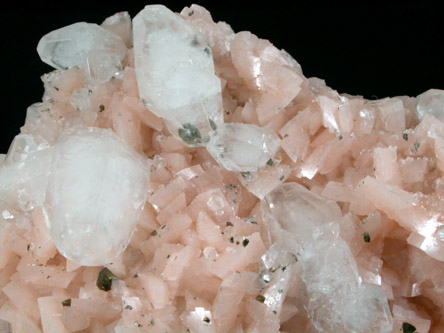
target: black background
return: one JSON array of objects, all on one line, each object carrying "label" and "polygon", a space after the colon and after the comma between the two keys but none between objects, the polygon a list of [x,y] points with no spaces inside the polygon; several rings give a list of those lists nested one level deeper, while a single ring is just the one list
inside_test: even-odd
[{"label": "black background", "polygon": [[[248,30],[260,37],[271,41],[279,48],[285,48],[301,65],[306,77],[316,76],[325,79],[327,84],[340,92],[363,96],[370,99],[401,95],[415,96],[430,88],[444,88],[444,11],[439,2],[423,1],[409,2],[405,1],[344,4],[313,1],[269,1],[267,5],[260,2],[250,2],[202,1],[197,3],[205,6],[212,14],[215,21],[227,21],[235,31]],[[44,34],[66,25],[81,21],[100,23],[107,17],[119,11],[128,10],[133,18],[147,2],[111,3],[101,6],[92,0],[88,4],[76,1],[52,3],[36,2],[31,6],[25,3],[17,3],[16,7],[2,10],[0,18],[0,37],[2,70],[0,84],[1,99],[0,108],[1,142],[0,153],[5,153],[24,120],[27,106],[41,100],[44,89],[39,77],[52,69],[41,62],[36,51],[37,42]],[[192,3],[185,1],[162,1],[166,6],[177,12]]]}]

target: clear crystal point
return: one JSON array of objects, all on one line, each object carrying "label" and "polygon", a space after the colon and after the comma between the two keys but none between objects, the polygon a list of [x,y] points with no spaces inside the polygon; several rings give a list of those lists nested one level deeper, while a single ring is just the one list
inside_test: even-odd
[{"label": "clear crystal point", "polygon": [[132,23],[131,18],[128,12],[124,11],[125,12],[119,12],[107,18],[102,22],[101,27],[111,32],[120,37],[128,48],[132,46]]},{"label": "clear crystal point", "polygon": [[220,80],[215,73],[212,51],[206,38],[178,15],[161,5],[146,6],[133,20],[133,27],[135,66],[140,98],[146,107],[155,114],[164,119],[171,133],[190,146],[200,146],[205,145],[212,127],[217,126],[223,122],[221,90]]},{"label": "clear crystal point", "polygon": [[115,34],[97,25],[83,22],[79,22],[53,31],[43,36],[39,42],[37,49],[39,55],[42,61],[57,69],[68,69],[76,66],[83,68],[90,83],[95,84],[103,82],[111,78],[114,73],[119,70],[120,63],[126,52],[126,47],[122,39]]},{"label": "clear crystal point", "polygon": [[249,124],[237,123],[229,123],[220,125],[212,136],[207,145],[207,149],[216,161],[226,169],[232,171],[246,172],[249,171],[256,171],[265,166],[267,162],[273,157],[280,146],[280,141],[276,134],[272,130]]},{"label": "clear crystal point", "polygon": [[339,221],[342,217],[339,207],[335,202],[325,199],[296,183],[287,183],[279,186],[262,201],[262,213],[266,222],[269,226],[273,238],[279,239],[282,245],[288,250],[298,254],[298,258],[302,269],[302,279],[307,289],[308,299],[307,311],[313,324],[319,332],[392,332],[392,319],[385,294],[379,286],[364,284],[359,276],[355,260],[348,245],[339,235]]}]

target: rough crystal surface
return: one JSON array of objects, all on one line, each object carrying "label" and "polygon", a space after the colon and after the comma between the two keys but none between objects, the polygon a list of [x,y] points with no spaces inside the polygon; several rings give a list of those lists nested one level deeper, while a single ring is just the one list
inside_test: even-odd
[{"label": "rough crystal surface", "polygon": [[112,131],[96,128],[70,130],[61,134],[55,146],[47,195],[48,230],[58,249],[64,256],[81,265],[105,265],[117,257],[125,248],[135,230],[137,219],[145,201],[149,174],[145,160],[126,145]]},{"label": "rough crystal surface", "polygon": [[422,120],[427,113],[434,116],[442,121],[444,120],[444,90],[436,89],[430,89],[425,92],[417,96],[416,101],[416,111],[418,118]]},{"label": "rough crystal surface", "polygon": [[243,172],[256,171],[260,168],[264,167],[269,160],[273,157],[280,146],[280,140],[272,130],[249,124],[235,123],[221,124],[217,129],[215,133],[211,138],[207,145],[207,149],[216,161],[226,169],[232,171],[239,171]]},{"label": "rough crystal surface", "polygon": [[308,296],[308,313],[316,329],[321,332],[392,332],[392,319],[385,294],[379,286],[361,283],[355,260],[348,245],[339,235],[339,221],[342,216],[339,208],[336,203],[325,199],[311,192],[301,185],[296,183],[288,183],[280,186],[267,196],[262,203],[262,210],[265,221],[269,223],[273,238],[282,243],[282,238],[287,241],[284,246],[290,251],[295,253],[301,265],[302,271],[301,275],[306,287]]},{"label": "rough crystal surface", "polygon": [[[134,47],[135,67],[140,97],[146,107],[155,114],[164,119],[171,133],[189,145],[199,146],[205,142],[211,129],[211,122],[217,125],[223,122],[221,90],[221,83],[215,72],[211,48],[205,36],[188,24],[179,16],[163,6],[159,5],[146,6],[133,20],[134,32]],[[192,137],[181,135],[180,130],[190,132],[189,128],[196,129]]]}]

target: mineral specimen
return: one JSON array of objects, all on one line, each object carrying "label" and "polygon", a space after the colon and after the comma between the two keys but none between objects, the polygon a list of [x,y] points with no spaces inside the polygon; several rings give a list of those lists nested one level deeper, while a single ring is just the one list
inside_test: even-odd
[{"label": "mineral specimen", "polygon": [[132,20],[125,11],[107,18],[100,26],[81,22],[44,35],[37,48],[42,60],[57,69],[42,76],[45,91],[41,102],[29,106],[25,122],[6,155],[0,155],[0,331],[33,333],[84,332],[194,332],[437,332],[444,332],[444,131],[442,90],[432,89],[415,98],[404,96],[371,100],[336,92],[321,79],[305,77],[298,62],[282,50],[248,32],[235,33],[227,23],[213,21],[209,12],[196,4],[175,14],[162,5],[147,6]]}]

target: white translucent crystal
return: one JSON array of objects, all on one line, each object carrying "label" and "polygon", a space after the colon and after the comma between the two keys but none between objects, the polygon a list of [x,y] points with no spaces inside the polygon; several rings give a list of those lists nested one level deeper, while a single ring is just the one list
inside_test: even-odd
[{"label": "white translucent crystal", "polygon": [[119,12],[107,18],[102,22],[101,27],[111,32],[120,37],[128,48],[132,46],[132,25],[131,18],[128,12]]},{"label": "white translucent crystal", "polygon": [[209,333],[216,333],[213,323],[212,315],[211,311],[207,310],[202,307],[194,307],[194,311],[190,311],[188,315],[184,319],[184,323],[192,332]]},{"label": "white translucent crystal", "polygon": [[425,115],[425,114],[429,114],[434,116],[440,120],[444,120],[444,90],[436,89],[430,89],[416,97],[416,114],[421,121]]},{"label": "white translucent crystal", "polygon": [[244,172],[249,171],[256,171],[265,166],[268,160],[273,157],[280,146],[280,140],[272,129],[262,128],[252,124],[234,123],[220,124],[207,145],[207,149],[214,159],[227,170]]},{"label": "white translucent crystal", "polygon": [[50,145],[54,144],[61,130],[62,126],[62,122],[59,117],[53,117],[51,113],[49,108],[43,106],[42,103],[35,103],[27,108],[25,121],[25,125],[21,129],[21,133],[26,134],[30,134],[34,137],[44,141]]},{"label": "white translucent crystal", "polygon": [[70,103],[73,108],[79,111],[85,112],[87,111],[91,111],[92,107],[91,102],[91,90],[90,90],[86,88],[80,88],[73,91],[70,98]]},{"label": "white translucent crystal", "polygon": [[262,257],[262,261],[265,267],[260,273],[260,277],[265,283],[261,286],[266,290],[262,293],[265,297],[264,303],[268,306],[268,310],[277,312],[280,315],[283,303],[285,299],[292,275],[298,275],[294,270],[294,266],[297,265],[297,257],[286,251],[277,243],[273,243]]},{"label": "white translucent crystal", "polygon": [[[38,142],[32,135],[26,134],[19,134],[14,139],[9,149],[4,162],[0,168],[0,208],[17,208],[26,211],[32,210],[33,208],[42,204],[45,199],[45,192],[48,180],[48,170],[51,162],[52,150],[48,144],[44,141]],[[18,207],[14,207],[15,203],[18,203]]]},{"label": "white translucent crystal", "polygon": [[118,76],[120,71],[122,70],[121,59],[118,55],[101,50],[91,50],[88,54],[85,61],[82,66],[82,68],[86,75],[87,82],[91,85],[97,85],[101,83],[105,82],[114,77]]},{"label": "white translucent crystal", "polygon": [[191,146],[200,146],[204,144],[212,127],[217,126],[223,122],[221,90],[221,81],[215,74],[213,58],[211,49],[205,37],[186,22],[178,15],[161,5],[151,5],[146,7],[133,19],[133,27],[135,68],[140,98],[146,107],[158,116],[165,119],[167,125],[172,134]]},{"label": "white translucent crystal", "polygon": [[87,80],[90,84],[95,84],[103,82],[111,78],[114,73],[119,70],[120,63],[126,52],[126,47],[122,38],[111,32],[95,24],[91,24],[83,22],[79,22],[53,31],[43,36],[39,42],[37,49],[39,55],[42,61],[57,69],[66,69],[77,66],[83,68],[86,74]]},{"label": "white translucent crystal", "polygon": [[80,126],[81,125],[85,126],[83,127],[93,126],[98,115],[98,112],[92,108],[91,98],[92,90],[85,88],[80,88],[75,90],[71,93],[70,103],[72,107],[80,112],[80,118],[75,120],[81,120]]},{"label": "white translucent crystal", "polygon": [[341,217],[341,211],[335,202],[327,200],[308,190],[302,185],[295,183],[287,183],[281,185],[268,195],[262,202],[262,212],[264,219],[269,226],[272,239],[279,240],[282,246],[296,255],[300,263],[302,272],[301,276],[307,290],[308,299],[307,312],[314,326],[320,332],[392,332],[392,319],[385,294],[379,286],[362,283],[354,258],[348,245],[339,235],[339,221]]},{"label": "white translucent crystal", "polygon": [[46,208],[48,216],[48,226],[49,232],[60,253],[77,264],[91,266],[108,264],[125,249],[136,227],[137,219],[145,201],[149,177],[149,169],[145,158],[134,151],[113,132],[109,130],[96,128],[73,129],[61,134],[55,146],[47,192]]}]

